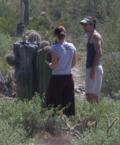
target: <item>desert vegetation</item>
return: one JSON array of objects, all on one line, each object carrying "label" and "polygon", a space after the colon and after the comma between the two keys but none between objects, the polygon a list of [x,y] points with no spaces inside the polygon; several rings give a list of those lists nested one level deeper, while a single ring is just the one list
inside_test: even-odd
[{"label": "desert vegetation", "polygon": [[20,14],[19,7],[20,9],[20,2],[16,0],[0,0],[0,145],[24,145],[32,143],[39,145],[41,139],[35,138],[36,134],[42,134],[47,137],[46,132],[53,137],[59,136],[62,138],[63,134],[69,133],[71,137],[71,141],[70,141],[72,145],[120,145],[120,62],[119,64],[120,56],[120,9],[120,0],[65,0],[67,1],[59,0],[53,0],[49,1],[45,0],[30,0],[30,22],[26,29],[34,29],[38,31],[41,35],[43,40],[47,40],[52,44],[54,40],[53,36],[53,32],[54,28],[58,25],[63,25],[67,28],[68,34],[68,40],[74,42],[77,48],[78,54],[85,54],[85,50],[84,35],[83,31],[80,26],[79,22],[83,17],[88,15],[92,15],[96,16],[98,24],[97,23],[97,28],[101,33],[103,37],[103,57],[102,61],[104,68],[104,79],[102,91],[102,97],[101,101],[99,105],[93,105],[89,104],[85,101],[80,101],[80,95],[76,94],[76,113],[75,117],[68,118],[62,114],[62,110],[50,108],[49,110],[45,108],[42,100],[40,95],[36,94],[31,101],[21,101],[15,98],[13,99],[4,99],[11,96],[13,94],[10,92],[12,79],[10,72],[11,68],[7,64],[5,58],[6,54],[12,51],[14,42],[19,39],[16,35],[16,26],[19,20]]}]

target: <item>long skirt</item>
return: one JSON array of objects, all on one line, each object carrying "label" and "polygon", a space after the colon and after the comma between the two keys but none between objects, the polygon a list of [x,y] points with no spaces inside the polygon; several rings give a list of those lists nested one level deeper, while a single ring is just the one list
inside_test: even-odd
[{"label": "long skirt", "polygon": [[46,95],[46,99],[45,99],[47,107],[48,106],[55,106],[53,107],[61,106],[61,108],[64,108],[63,111],[64,114],[68,116],[75,115],[75,108],[74,91],[74,83],[72,75],[52,75],[50,80],[48,89]]}]

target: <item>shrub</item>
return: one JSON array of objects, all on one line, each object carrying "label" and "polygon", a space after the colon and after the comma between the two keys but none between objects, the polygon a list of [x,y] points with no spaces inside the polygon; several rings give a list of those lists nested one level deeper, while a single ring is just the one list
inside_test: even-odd
[{"label": "shrub", "polygon": [[117,0],[116,1],[116,3],[114,3],[114,10],[112,16],[111,15],[112,19],[110,17],[108,20],[104,25],[103,29],[102,30],[104,39],[103,52],[103,61],[105,74],[104,77],[103,92],[107,95],[114,98],[117,98],[116,95],[119,92],[120,88],[120,80],[119,82],[120,74],[120,65],[119,61],[120,55],[120,42],[119,40],[120,36],[120,32],[119,21],[120,23],[119,12],[120,11],[119,6],[120,2]]},{"label": "shrub", "polygon": [[120,65],[119,60],[120,56],[120,52],[113,52],[109,54],[108,52],[104,57],[104,68],[105,70],[104,77],[103,90],[104,94],[109,96],[115,99],[119,99],[118,98],[120,99],[118,95],[117,94],[120,90],[120,80],[119,82],[120,74]]},{"label": "shrub", "polygon": [[[119,123],[120,119],[119,117],[120,111],[120,102],[115,102],[111,100],[108,100],[108,98],[104,98],[99,105],[96,105],[90,104],[86,102],[81,102],[78,100],[76,100],[76,116],[74,117],[66,118],[58,108],[55,109],[51,108],[47,109],[42,106],[42,100],[41,100],[39,95],[37,95],[30,101],[21,101],[17,100],[13,102],[14,101],[1,101],[0,104],[0,143],[2,143],[2,145],[12,144],[13,145],[22,145],[26,144],[30,141],[32,142],[30,138],[30,137],[34,137],[35,134],[47,131],[53,135],[58,135],[62,133],[66,130],[67,132],[71,132],[73,135],[73,145],[115,145],[119,145],[120,140],[119,137],[119,133],[120,127]],[[97,123],[95,126],[94,123],[95,120]]]},{"label": "shrub", "polygon": [[[119,122],[120,124],[119,112],[120,114],[119,108],[120,108],[119,104],[120,102],[115,102],[111,100],[104,98],[99,105],[93,105],[83,102],[79,104],[77,104],[77,116],[76,120],[83,120],[83,118],[87,118],[88,120],[88,126],[83,124],[86,122],[85,121],[83,122],[78,121],[84,125],[85,129],[84,127],[82,131],[80,137],[81,138],[77,140],[72,144],[77,145],[119,145],[119,143],[120,141],[118,133],[119,134],[120,127]],[[97,121],[97,125],[96,126],[92,126],[92,122],[90,127],[91,117],[95,119]]]},{"label": "shrub", "polygon": [[4,56],[10,49],[11,47],[12,49],[13,42],[11,37],[7,34],[5,34],[0,32],[0,57],[4,57]]},{"label": "shrub", "polygon": [[[0,145],[21,145],[20,142],[24,142],[25,137],[25,133],[23,128],[21,126],[17,125],[18,126],[14,126],[10,124],[9,124],[7,120],[4,120],[3,118],[1,119],[0,120]],[[24,145],[26,144],[21,144]]]},{"label": "shrub", "polygon": [[0,71],[4,72],[2,71],[6,72],[8,67],[8,66],[5,60],[5,56],[8,51],[10,51],[10,50],[13,46],[12,47],[13,43],[12,39],[8,34],[4,34],[0,32]]}]

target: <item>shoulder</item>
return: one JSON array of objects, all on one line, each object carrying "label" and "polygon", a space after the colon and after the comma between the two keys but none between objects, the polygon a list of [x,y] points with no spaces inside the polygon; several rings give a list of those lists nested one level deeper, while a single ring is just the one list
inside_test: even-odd
[{"label": "shoulder", "polygon": [[59,48],[59,44],[55,43],[57,44],[53,44],[51,48],[53,48],[51,50],[53,51],[51,52],[58,53],[59,49],[57,48]]},{"label": "shoulder", "polygon": [[56,48],[60,47],[59,44],[60,43],[53,43],[52,46],[52,48]]},{"label": "shoulder", "polygon": [[65,42],[65,45],[74,50],[76,50],[76,48],[74,44],[70,42]]},{"label": "shoulder", "polygon": [[95,31],[93,35],[93,39],[96,41],[101,41],[102,39],[102,37],[100,33],[96,31]]}]

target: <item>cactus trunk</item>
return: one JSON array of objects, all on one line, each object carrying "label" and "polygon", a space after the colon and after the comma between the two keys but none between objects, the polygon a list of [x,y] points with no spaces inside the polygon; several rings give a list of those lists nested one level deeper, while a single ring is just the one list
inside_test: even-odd
[{"label": "cactus trunk", "polygon": [[43,96],[46,91],[46,89],[47,89],[50,77],[51,71],[47,64],[45,62],[46,58],[47,60],[47,55],[48,55],[45,51],[41,49],[41,51],[40,49],[37,53],[37,59],[36,64],[37,68],[36,66],[37,70],[38,87],[37,90],[40,95]]},{"label": "cactus trunk", "polygon": [[22,100],[26,99],[30,100],[34,94],[32,84],[32,80],[30,79],[31,80],[20,79],[16,79],[17,89],[17,97]]},{"label": "cactus trunk", "polygon": [[17,91],[17,97],[21,99],[22,100],[26,99],[30,100],[36,92],[43,96],[47,89],[51,73],[51,71],[45,61],[50,61],[50,49],[49,42],[47,41],[43,41],[39,44],[41,45],[37,44],[24,42],[18,42],[14,44],[14,55],[8,55],[6,58],[7,61],[9,65],[15,66],[15,72]]}]

